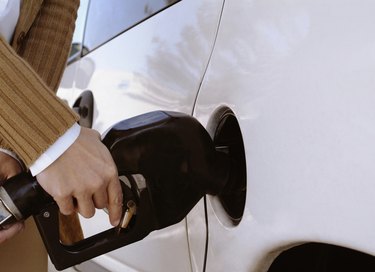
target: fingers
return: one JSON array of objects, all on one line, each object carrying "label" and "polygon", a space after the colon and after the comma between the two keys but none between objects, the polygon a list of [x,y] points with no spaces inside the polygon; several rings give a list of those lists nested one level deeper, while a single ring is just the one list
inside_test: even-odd
[{"label": "fingers", "polygon": [[122,206],[123,196],[121,187],[116,166],[108,150],[105,148],[106,157],[106,161],[108,164],[106,168],[106,179],[108,182],[106,189],[107,200],[106,205],[108,209],[110,222],[113,226],[117,226],[120,221],[122,213]]},{"label": "fingers", "polygon": [[109,183],[107,187],[103,185],[103,188],[93,189],[93,193],[87,193],[67,194],[63,196],[55,196],[54,199],[59,207],[60,212],[65,215],[69,215],[75,212],[80,213],[83,217],[88,218],[92,217],[95,213],[95,208],[101,209],[108,208],[110,212],[110,218],[111,222],[119,221],[122,211],[122,192],[121,187],[116,174]]},{"label": "fingers", "polygon": [[58,198],[55,197],[54,199],[59,207],[60,212],[65,215],[69,215],[75,212],[75,208],[74,201],[72,196],[67,196]]},{"label": "fingers", "polygon": [[89,195],[82,195],[81,197],[77,198],[77,210],[83,217],[88,218],[92,217],[95,213],[95,208],[93,200],[91,196]]},{"label": "fingers", "polygon": [[[91,197],[90,195],[81,195],[74,198],[72,196],[68,196],[63,198],[55,199],[55,200],[59,207],[61,213],[65,215],[69,215],[75,212],[79,212],[83,217],[88,218],[92,217],[95,213],[95,208],[102,209],[107,207],[109,211],[110,222],[114,226],[118,225],[122,214],[122,192],[120,184],[117,179],[113,179],[109,184],[107,188],[107,195],[106,191],[100,190]],[[76,205],[74,200],[74,199],[76,199]]]},{"label": "fingers", "polygon": [[54,199],[59,207],[60,212],[64,215],[70,215],[76,212],[80,213],[83,217],[88,218],[92,217],[95,213],[95,207],[98,208],[103,208],[106,206],[106,202],[103,202],[103,200],[97,201],[100,203],[99,206],[95,205],[94,202],[93,198],[88,194],[81,194],[76,197],[69,195],[65,197],[57,198]]},{"label": "fingers", "polygon": [[95,207],[101,209],[107,207],[110,212],[110,221],[113,224],[120,220],[122,210],[121,206],[122,202],[122,193],[118,178],[117,169],[115,164],[109,151],[101,141],[99,133],[93,130],[85,128],[81,128],[80,135],[76,140],[60,157],[44,170],[37,175],[37,180],[44,190],[54,198],[58,205],[62,214],[67,215],[77,211],[83,216],[87,218],[93,216],[95,212]]},{"label": "fingers", "polygon": [[[101,209],[108,208],[110,215],[111,224],[114,225],[119,221],[122,213],[122,190],[116,173],[112,174],[107,186],[103,185],[99,187],[96,185],[86,191],[72,192],[67,192],[61,191],[58,193],[54,193],[54,199],[59,207],[60,212],[64,215],[69,215],[75,212],[80,213],[83,217],[88,218],[92,217],[95,213],[95,208]],[[91,183],[95,185],[95,182]]]},{"label": "fingers", "polygon": [[122,213],[122,209],[123,197],[121,186],[119,181],[117,178],[111,182],[107,188],[109,200],[108,203],[108,208],[110,221],[113,226],[117,226],[119,224],[121,217]]},{"label": "fingers", "polygon": [[108,197],[106,191],[107,190],[100,190],[94,194],[93,199],[94,204],[96,208],[101,209],[106,208],[107,206],[108,201]]},{"label": "fingers", "polygon": [[9,228],[1,230],[0,233],[0,243],[2,243],[11,238],[24,229],[24,223],[22,222],[20,222],[13,225],[9,226]]}]

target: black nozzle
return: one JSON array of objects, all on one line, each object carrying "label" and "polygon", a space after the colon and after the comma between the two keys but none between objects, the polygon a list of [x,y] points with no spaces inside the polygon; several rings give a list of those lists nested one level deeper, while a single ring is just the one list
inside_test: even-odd
[{"label": "black nozzle", "polygon": [[[190,116],[178,113],[156,111],[125,120],[112,127],[104,137],[103,142],[109,150],[117,166],[120,178],[125,176],[129,183],[124,191],[124,203],[131,199],[137,205],[135,219],[125,231],[110,229],[85,239],[73,245],[62,245],[59,240],[58,227],[57,205],[50,205],[34,217],[52,261],[57,269],[64,269],[110,251],[143,239],[152,231],[166,227],[181,221],[201,198],[206,194],[219,194],[225,186],[230,176],[231,166],[230,158],[226,154],[217,151],[209,135],[197,120]],[[145,182],[144,186],[137,182],[135,176],[141,176]]]},{"label": "black nozzle", "polygon": [[117,167],[120,175],[140,174],[145,177],[149,196],[155,216],[157,228],[162,228],[181,221],[200,199],[205,194],[219,194],[228,180],[231,165],[229,157],[225,154],[216,150],[211,138],[202,125],[193,117],[179,113],[158,111],[131,118],[119,123],[111,129],[102,142],[109,148]]},{"label": "black nozzle", "polygon": [[49,204],[54,203],[53,198],[45,192],[41,186],[37,183],[36,178],[32,177],[30,173],[20,173],[4,182],[1,187],[1,197],[2,201],[9,211],[13,215],[13,219],[6,222],[7,223],[12,223],[23,220],[34,214],[36,214],[39,212]]}]

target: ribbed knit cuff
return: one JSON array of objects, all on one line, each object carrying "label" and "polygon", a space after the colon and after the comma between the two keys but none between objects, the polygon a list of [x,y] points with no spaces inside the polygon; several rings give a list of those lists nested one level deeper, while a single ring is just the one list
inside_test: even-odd
[{"label": "ribbed knit cuff", "polygon": [[81,127],[76,123],[70,128],[55,142],[37,159],[33,163],[29,168],[30,171],[33,176],[36,176],[57,160],[76,140],[79,136]]}]

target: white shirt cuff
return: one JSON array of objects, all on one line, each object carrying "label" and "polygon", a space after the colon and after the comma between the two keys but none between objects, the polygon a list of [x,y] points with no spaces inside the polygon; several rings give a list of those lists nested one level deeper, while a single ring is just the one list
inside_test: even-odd
[{"label": "white shirt cuff", "polygon": [[62,155],[75,141],[78,137],[80,133],[81,128],[76,122],[72,127],[65,132],[62,136],[58,138],[56,142],[51,145],[29,168],[32,175],[35,176],[42,172],[44,170]]}]

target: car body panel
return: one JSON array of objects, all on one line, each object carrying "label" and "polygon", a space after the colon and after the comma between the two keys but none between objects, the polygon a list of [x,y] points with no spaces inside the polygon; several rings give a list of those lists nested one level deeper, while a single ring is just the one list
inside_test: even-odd
[{"label": "car body panel", "polygon": [[[102,133],[119,121],[142,113],[160,109],[183,112],[188,114],[192,113],[197,93],[211,53],[216,35],[222,8],[222,1],[210,0],[201,1],[195,0],[179,2],[130,29],[94,50],[81,59],[70,64],[66,71],[59,90],[58,95],[73,105],[74,100],[85,90],[91,90],[94,95],[94,111],[93,128]],[[166,267],[171,271],[191,271],[190,254],[189,256],[186,221],[182,221],[174,226],[152,233],[142,241],[109,253],[92,261],[111,271],[165,271]],[[92,235],[101,230],[109,228],[107,216],[99,212],[94,218],[81,221],[86,235]],[[114,270],[110,263],[115,263],[119,266]]]},{"label": "car body panel", "polygon": [[[269,265],[280,252],[296,244],[313,241],[343,246],[375,255],[375,234],[375,221],[371,211],[374,206],[375,154],[374,136],[375,98],[374,62],[375,52],[375,18],[372,13],[375,8],[375,3],[371,1],[278,1],[274,0],[250,1],[226,0],[217,40],[213,54],[197,100],[194,115],[208,128],[217,110],[224,106],[230,107],[237,117],[243,134],[247,165],[247,198],[244,216],[237,228],[229,225],[215,197],[208,197],[209,237],[208,271],[267,271]],[[190,213],[188,223],[193,225],[195,218],[204,218],[204,211],[202,207]],[[189,238],[194,239],[194,231],[189,228]]]},{"label": "car body panel", "polygon": [[[375,158],[374,132],[375,106],[375,36],[373,32],[375,25],[375,2],[347,0],[342,1],[240,0],[226,0],[221,14],[223,1],[205,0],[184,0],[122,34],[68,67],[59,92],[60,96],[72,103],[82,91],[89,89],[94,92],[95,100],[94,128],[102,132],[119,120],[152,110],[175,110],[194,115],[212,134],[218,113],[225,107],[230,108],[236,116],[240,125],[245,146],[247,170],[247,196],[244,215],[240,224],[234,227],[215,196],[207,196],[207,209],[208,225],[203,200],[198,203],[183,222],[152,234],[142,241],[100,257],[93,261],[112,271],[204,271],[206,227],[209,233],[206,271],[266,271],[276,256],[289,247],[306,242],[322,242],[354,249],[375,255],[374,231],[375,223],[371,209],[375,204],[374,191],[375,168],[371,165]],[[88,220],[84,227],[95,225]],[[104,218],[94,222],[105,222]]]}]

